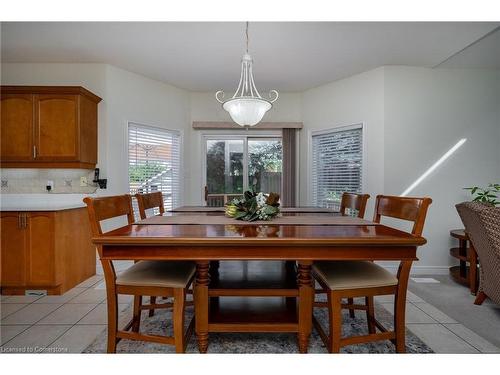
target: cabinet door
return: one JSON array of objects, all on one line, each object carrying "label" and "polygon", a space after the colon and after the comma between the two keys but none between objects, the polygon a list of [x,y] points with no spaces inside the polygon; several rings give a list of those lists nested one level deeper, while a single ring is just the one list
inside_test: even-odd
[{"label": "cabinet door", "polygon": [[1,212],[1,222],[0,220],[1,230],[1,286],[24,286],[26,283],[26,232],[23,228],[21,219],[18,212]]},{"label": "cabinet door", "polygon": [[78,95],[63,95],[41,94],[35,96],[35,112],[36,160],[44,160],[55,161],[59,160],[72,161],[78,160],[79,143],[78,136],[79,131],[78,116]]},{"label": "cabinet door", "polygon": [[26,226],[27,238],[27,255],[28,259],[27,268],[27,279],[28,285],[53,285],[55,276],[55,225],[53,212],[29,212]]},{"label": "cabinet door", "polygon": [[33,159],[33,122],[34,118],[33,95],[27,94],[3,94],[1,97],[1,137],[0,160],[5,161],[25,161]]}]

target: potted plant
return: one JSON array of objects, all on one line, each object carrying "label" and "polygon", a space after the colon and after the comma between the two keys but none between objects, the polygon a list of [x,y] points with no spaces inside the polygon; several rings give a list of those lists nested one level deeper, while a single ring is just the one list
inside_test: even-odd
[{"label": "potted plant", "polygon": [[469,190],[473,198],[473,201],[481,202],[489,204],[493,206],[496,206],[500,204],[499,196],[500,192],[500,184],[496,183],[491,183],[486,187],[480,187],[476,186],[464,188],[465,190]]}]

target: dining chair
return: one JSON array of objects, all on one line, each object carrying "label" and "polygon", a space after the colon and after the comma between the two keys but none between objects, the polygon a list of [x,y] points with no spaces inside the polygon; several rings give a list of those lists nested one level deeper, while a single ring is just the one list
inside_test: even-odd
[{"label": "dining chair", "polygon": [[164,202],[162,192],[158,191],[157,192],[140,194],[135,194],[136,199],[137,199],[140,217],[142,219],[146,219],[147,215],[147,211],[145,210],[158,208],[159,215],[163,215],[165,211],[164,206]]},{"label": "dining chair", "polygon": [[[370,197],[370,194],[361,194],[344,192],[341,199],[340,212],[343,217],[350,214],[353,212],[357,213],[357,218],[364,218],[367,202]],[[349,314],[351,318],[355,317],[355,309],[349,309]],[[348,298],[348,304],[353,305],[353,298]]]},{"label": "dining chair", "polygon": [[[395,344],[397,353],[405,353],[405,316],[407,284],[412,261],[405,260],[400,262],[397,275],[394,275],[382,267],[370,261],[340,261],[314,262],[312,269],[315,278],[327,293],[327,305],[329,312],[329,334],[327,334],[317,319],[313,317],[313,323],[330,353],[338,353],[341,347],[349,345],[382,340],[390,340]],[[380,223],[382,217],[389,217],[412,222],[413,226],[411,234],[415,236],[421,236],[425,221],[428,208],[433,201],[429,198],[417,198],[377,195],[373,222]],[[360,336],[341,337],[342,323],[342,308],[357,309],[366,311],[368,334]],[[395,295],[394,312],[394,330],[390,331],[375,319],[374,308],[374,297],[380,295]],[[342,304],[342,298],[355,298],[365,296],[365,304]]]},{"label": "dining chair", "polygon": [[[370,194],[361,194],[344,192],[341,199],[340,212],[343,217],[347,215],[354,210],[357,214],[356,216],[359,218],[364,218],[367,202],[370,197]],[[351,212],[347,212],[348,209]]]},{"label": "dining chair", "polygon": [[[184,333],[186,289],[192,284],[195,273],[195,264],[190,262],[164,261],[139,261],[121,273],[117,275],[112,261],[103,258],[102,247],[98,244],[97,248],[104,272],[107,296],[108,328],[107,353],[115,353],[117,343],[122,339],[139,340],[174,345],[177,353],[184,352],[194,326],[192,319]],[[84,201],[87,206],[93,237],[100,237],[103,233],[101,222],[105,220],[126,216],[128,224],[134,224],[134,215],[131,196],[125,195],[95,198],[86,197]],[[173,337],[140,333],[141,311],[153,309],[173,308]],[[122,330],[118,329],[118,317],[117,298],[121,294],[134,296],[132,319]],[[142,304],[142,297],[151,295],[173,297],[173,303],[158,303]]]},{"label": "dining chair", "polygon": [[[161,191],[151,193],[135,194],[136,199],[138,204],[139,214],[142,220],[147,218],[147,210],[152,209],[158,209],[159,215],[163,215],[164,211],[164,205],[163,196]],[[156,301],[156,296],[150,296],[150,303],[155,305]],[[154,309],[149,309],[149,317],[154,316]]]}]

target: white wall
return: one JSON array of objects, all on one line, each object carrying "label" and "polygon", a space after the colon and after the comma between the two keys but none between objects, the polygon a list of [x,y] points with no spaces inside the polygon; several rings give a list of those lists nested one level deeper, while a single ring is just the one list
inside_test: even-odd
[{"label": "white wall", "polygon": [[[311,169],[310,145],[312,132],[344,126],[362,123],[364,127],[364,155],[363,190],[373,196],[383,191],[384,159],[384,132],[383,93],[384,71],[382,67],[345,79],[303,92],[302,115],[304,127],[300,135],[300,170],[302,174],[299,191],[301,205],[312,205],[311,198],[310,181],[308,173]],[[370,199],[367,213],[373,212],[373,199]]]},{"label": "white wall", "polygon": [[[108,104],[107,119],[107,138],[106,147],[108,154],[108,175],[109,187],[107,193],[111,194],[128,192],[128,155],[127,138],[128,122],[136,122],[146,125],[180,131],[183,139],[184,151],[188,148],[184,131],[189,123],[189,95],[187,91],[111,66],[106,65],[106,80],[107,94],[106,99]],[[189,152],[184,152],[183,163],[189,163]]]},{"label": "white wall", "polygon": [[428,240],[428,245],[420,248],[418,254],[420,260],[413,268],[421,267],[436,272],[448,273],[447,266],[457,263],[449,255],[449,248],[456,245],[449,235],[449,230],[463,227],[455,208],[455,204],[471,198],[462,187],[500,182],[500,71],[449,69],[430,69],[410,67],[384,67],[385,104],[384,108],[385,122],[384,193],[399,195],[447,151],[462,138],[467,138],[465,144],[408,195],[413,196],[430,196],[433,200],[423,234]]},{"label": "white wall", "polygon": [[[483,185],[500,180],[500,71],[485,70],[434,69],[393,66],[380,68],[303,92],[302,115],[304,126],[301,141],[301,151],[308,147],[312,131],[363,122],[365,126],[365,171],[363,179],[363,191],[372,195],[366,216],[371,219],[374,200],[377,194],[388,194],[399,195],[447,151],[462,138],[468,138],[462,147],[408,195],[415,196],[430,196],[433,200],[427,219],[424,234],[428,241],[427,245],[419,248],[418,255],[421,260],[413,265],[413,273],[448,273],[448,267],[456,262],[449,254],[449,248],[454,246],[448,230],[463,227],[455,209],[454,205],[471,197],[461,188],[473,185]],[[300,204],[310,204],[309,181],[301,177]],[[306,152],[301,152],[300,169],[303,173],[310,169],[310,155]],[[391,225],[401,225],[390,220]],[[408,230],[407,224],[400,227]]]},{"label": "white wall", "polygon": [[[365,151],[364,190],[373,197],[367,211],[367,218],[372,216],[374,199],[377,194],[399,194],[404,190],[437,159],[461,138],[467,138],[467,142],[446,162],[413,191],[410,195],[427,195],[433,198],[424,235],[429,243],[418,251],[420,261],[412,268],[418,272],[447,272],[447,267],[454,262],[447,253],[452,243],[448,233],[450,229],[462,227],[453,205],[469,198],[461,187],[477,184],[481,185],[500,181],[500,71],[482,70],[432,69],[396,66],[379,68],[309,90],[303,93],[283,93],[273,109],[264,118],[268,121],[303,121],[305,127],[299,134],[299,200],[302,205],[310,204],[308,173],[310,169],[309,144],[312,131],[360,123],[364,124]],[[109,178],[109,189],[103,192],[110,194],[127,192],[128,183],[127,171],[126,126],[128,120],[156,126],[183,131],[184,200],[185,204],[201,204],[202,161],[201,132],[192,130],[191,121],[229,121],[229,117],[215,100],[212,93],[192,93],[110,66],[98,64],[2,64],[2,84],[21,85],[81,85],[103,98],[99,106],[99,163],[103,176]]]}]

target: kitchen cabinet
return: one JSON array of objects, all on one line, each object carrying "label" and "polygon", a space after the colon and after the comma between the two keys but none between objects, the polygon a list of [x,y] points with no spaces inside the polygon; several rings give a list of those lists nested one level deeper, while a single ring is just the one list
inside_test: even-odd
[{"label": "kitchen cabinet", "polygon": [[64,86],[1,86],[1,139],[0,167],[5,168],[11,167],[18,168],[78,168],[93,169],[97,162],[98,104],[102,99],[82,87]]},{"label": "kitchen cabinet", "polygon": [[90,229],[85,208],[78,208],[56,211],[33,211],[1,212],[1,286],[2,294],[24,294],[26,290],[46,290],[48,294],[61,294],[95,274],[96,266],[95,248],[91,242]]}]

